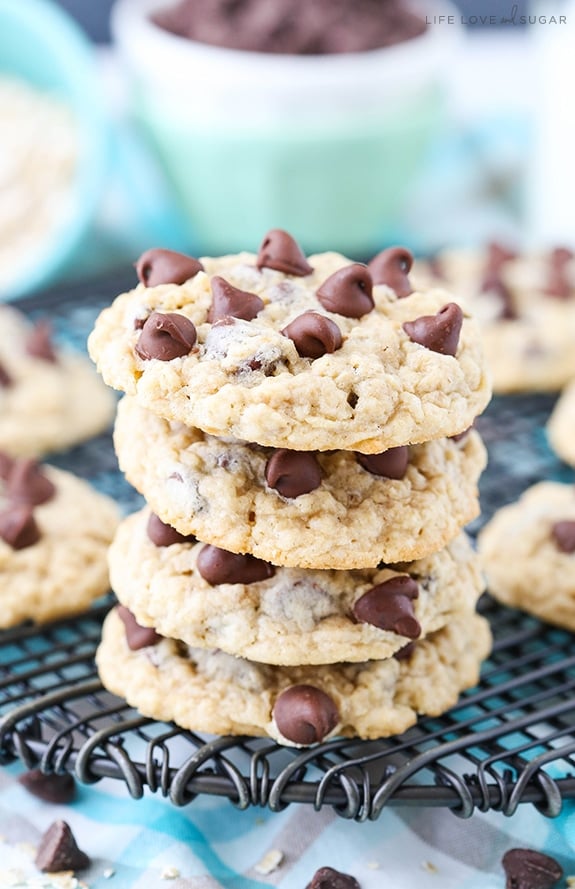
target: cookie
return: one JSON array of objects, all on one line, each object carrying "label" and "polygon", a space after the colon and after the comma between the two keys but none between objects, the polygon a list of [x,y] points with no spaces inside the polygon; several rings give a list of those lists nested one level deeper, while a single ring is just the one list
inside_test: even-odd
[{"label": "cookie", "polygon": [[343,569],[372,567],[382,560],[388,562],[411,561],[441,549],[460,532],[460,528],[479,514],[477,483],[486,462],[486,453],[478,433],[471,431],[458,440],[446,439],[390,450],[381,455],[361,455],[350,451],[296,452],[213,437],[173,421],[165,420],[139,406],[133,398],[125,397],[120,404],[113,438],[122,471],[162,520],[183,533],[235,552],[252,554],[276,565]]},{"label": "cookie", "polygon": [[65,449],[72,445],[88,439],[108,428],[114,415],[115,399],[96,374],[87,357],[55,348],[51,340],[49,324],[45,321],[33,326],[18,311],[6,306],[0,306],[0,450],[15,456],[37,456]]},{"label": "cookie", "polygon": [[575,486],[552,482],[541,482],[528,489],[519,500],[500,509],[482,531],[478,539],[479,553],[490,593],[504,604],[521,609],[551,623],[575,631]]},{"label": "cookie", "polygon": [[352,571],[318,571],[300,568],[279,568],[250,556],[238,556],[213,546],[184,540],[145,509],[122,521],[109,552],[110,579],[119,600],[133,612],[142,625],[155,627],[162,635],[178,638],[193,646],[222,649],[228,653],[267,663],[288,664],[315,664],[389,657],[409,641],[445,625],[454,610],[473,607],[484,587],[476,557],[466,536],[461,534],[447,548],[422,560],[399,565]]},{"label": "cookie", "polygon": [[0,455],[0,628],[8,628],[28,619],[40,623],[84,611],[92,601],[110,590],[106,557],[107,549],[119,520],[117,508],[113,501],[96,491],[84,481],[67,472],[48,466],[39,467],[33,460],[12,461],[5,455]]},{"label": "cookie", "polygon": [[564,389],[555,405],[548,422],[546,431],[549,443],[555,452],[563,461],[571,466],[575,467],[575,437],[573,433],[575,426],[575,381]]},{"label": "cookie", "polygon": [[487,622],[475,613],[457,612],[443,629],[418,643],[406,658],[316,667],[273,667],[235,658],[223,652],[191,648],[167,638],[157,644],[132,650],[128,647],[124,625],[116,609],[107,616],[96,660],[102,681],[110,691],[121,696],[147,716],[176,723],[186,729],[213,733],[268,736],[282,744],[305,746],[331,737],[348,736],[372,739],[402,733],[416,722],[418,714],[437,716],[455,704],[461,691],[477,683],[481,662],[489,654],[491,639]]},{"label": "cookie", "polygon": [[422,264],[414,271],[413,278],[421,287],[441,283],[451,289],[457,302],[460,298],[481,324],[486,359],[493,375],[493,392],[500,393],[559,390],[575,375],[575,262],[571,251],[560,248],[546,253],[518,254],[497,244],[492,244],[483,250],[451,250],[442,252],[431,266]]},{"label": "cookie", "polygon": [[286,232],[268,234],[257,256],[250,253],[185,262],[162,251],[151,251],[138,262],[141,284],[102,312],[89,339],[89,350],[106,382],[132,396],[158,415],[217,436],[229,436],[271,447],[319,451],[339,449],[378,453],[393,447],[455,435],[467,429],[489,401],[490,392],[477,325],[443,288],[405,295],[404,250],[392,254],[382,268],[370,269],[333,252],[306,258]]}]

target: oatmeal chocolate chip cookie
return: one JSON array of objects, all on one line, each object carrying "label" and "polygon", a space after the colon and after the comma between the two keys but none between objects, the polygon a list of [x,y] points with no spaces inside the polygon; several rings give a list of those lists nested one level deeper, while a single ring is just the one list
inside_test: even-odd
[{"label": "oatmeal chocolate chip cookie", "polygon": [[210,436],[177,422],[165,420],[139,406],[133,398],[126,397],[120,402],[115,429],[115,445],[122,471],[160,517],[181,532],[236,552],[247,552],[278,565],[338,569],[372,567],[380,561],[395,562],[417,559],[443,548],[479,511],[477,482],[486,462],[486,452],[477,433],[472,430],[459,441],[443,439],[418,445],[395,448],[378,455],[364,455],[348,451],[313,452],[271,448]]},{"label": "oatmeal chocolate chip cookie", "polygon": [[456,609],[473,607],[483,588],[476,557],[465,535],[459,536],[443,551],[415,562],[353,571],[321,571],[299,568],[280,568],[250,555],[234,554],[214,546],[191,541],[156,543],[159,519],[145,509],[122,521],[109,552],[111,584],[122,604],[130,608],[141,625],[156,628],[162,635],[179,638],[192,645],[217,649],[267,663],[291,664],[365,660],[390,656],[410,641],[443,626]]},{"label": "oatmeal chocolate chip cookie", "polygon": [[573,433],[575,426],[575,381],[563,390],[552,412],[547,425],[547,435],[550,445],[558,456],[569,465],[575,467],[575,437]]},{"label": "oatmeal chocolate chip cookie", "polygon": [[538,254],[520,254],[494,242],[482,250],[452,250],[441,253],[431,265],[420,264],[411,276],[416,286],[430,286],[440,283],[452,290],[458,302],[462,297],[482,328],[486,360],[492,372],[494,392],[499,393],[558,390],[575,375],[575,260],[572,251],[562,248]]},{"label": "oatmeal chocolate chip cookie", "polygon": [[104,386],[85,356],[55,349],[51,339],[49,324],[44,320],[33,327],[18,311],[3,305],[0,310],[0,449],[15,456],[36,456],[63,449],[94,436],[108,427],[113,418],[115,402],[111,392]]},{"label": "oatmeal chocolate chip cookie", "polygon": [[517,501],[499,510],[479,535],[478,542],[480,559],[487,578],[489,592],[504,604],[521,609],[553,624],[575,631],[575,486],[552,482],[541,482],[528,489]]},{"label": "oatmeal chocolate chip cookie", "polygon": [[317,667],[275,667],[233,657],[221,651],[192,648],[168,638],[148,648],[129,649],[122,621],[114,609],[104,623],[103,636],[96,658],[101,680],[110,691],[121,696],[145,715],[160,720],[173,721],[184,728],[212,733],[269,736],[282,744],[304,746],[338,735],[372,739],[401,733],[416,722],[418,714],[437,716],[455,704],[461,691],[477,683],[482,660],[489,654],[491,639],[487,621],[470,611],[457,611],[443,629],[416,644],[409,657]]},{"label": "oatmeal chocolate chip cookie", "polygon": [[[306,258],[286,232],[269,233],[258,255],[246,253],[218,258],[204,258],[186,283],[169,283],[164,261],[161,285],[145,286],[145,280],[157,280],[151,273],[131,292],[121,295],[101,314],[89,339],[89,351],[107,383],[129,394],[158,415],[219,436],[229,436],[271,447],[321,451],[337,448],[376,454],[393,447],[454,435],[469,427],[491,397],[477,325],[443,288],[405,295],[405,251],[397,250],[374,272],[333,252]],[[178,264],[172,280],[180,280]]]},{"label": "oatmeal chocolate chip cookie", "polygon": [[108,591],[109,585],[106,557],[107,549],[119,520],[116,505],[108,498],[92,489],[87,483],[67,472],[48,466],[39,467],[33,460],[13,460],[2,453],[0,461],[0,627],[8,628],[28,619],[41,623],[85,610],[94,599]]}]

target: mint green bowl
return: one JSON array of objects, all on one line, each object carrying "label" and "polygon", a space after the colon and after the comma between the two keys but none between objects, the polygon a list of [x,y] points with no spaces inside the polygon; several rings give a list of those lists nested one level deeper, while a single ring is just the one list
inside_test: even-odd
[{"label": "mint green bowl", "polygon": [[49,0],[0,0],[0,75],[22,79],[32,86],[60,97],[71,107],[78,125],[80,143],[78,155],[79,159],[73,187],[73,209],[67,222],[36,256],[31,256],[26,272],[4,296],[14,298],[48,285],[72,260],[84,240],[100,199],[109,166],[109,132],[102,95],[99,88],[92,47],[72,19]]}]

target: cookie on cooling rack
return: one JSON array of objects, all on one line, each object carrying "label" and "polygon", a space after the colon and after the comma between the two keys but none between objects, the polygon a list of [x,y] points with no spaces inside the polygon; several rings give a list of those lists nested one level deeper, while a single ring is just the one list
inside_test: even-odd
[{"label": "cookie on cooling rack", "polygon": [[109,390],[104,386],[86,357],[72,352],[56,349],[51,340],[50,327],[46,320],[32,326],[22,314],[7,306],[0,306],[0,450],[15,456],[38,456],[65,449],[72,445],[90,438],[108,428],[114,415],[115,400]]},{"label": "cookie on cooling rack", "polygon": [[188,644],[206,648],[219,648],[234,655],[275,664],[330,663],[388,657],[411,640],[429,634],[449,621],[453,612],[465,607],[472,610],[483,588],[477,557],[465,535],[461,535],[440,552],[420,560],[399,565],[351,571],[322,571],[299,568],[280,568],[251,556],[236,555],[216,547],[184,539],[147,510],[143,510],[122,521],[109,552],[110,580],[119,600],[135,613],[139,623],[156,628],[162,635],[182,639]]},{"label": "cookie on cooling rack", "polygon": [[520,254],[494,242],[482,250],[447,250],[441,253],[432,264],[420,263],[413,279],[429,286],[440,283],[451,289],[457,299],[462,298],[481,325],[487,362],[492,372],[494,393],[502,393],[559,390],[575,375],[575,261],[573,252],[564,248],[538,253]]},{"label": "cookie on cooling rack", "polygon": [[138,262],[140,286],[120,296],[101,314],[89,339],[89,351],[107,383],[131,395],[156,414],[218,436],[228,436],[268,446],[320,451],[338,449],[375,453],[394,447],[454,435],[466,430],[489,401],[490,392],[477,325],[443,288],[413,293],[406,274],[412,260],[407,251],[395,247],[369,268],[332,252],[306,258],[288,233],[276,229],[267,235],[259,252],[198,260],[157,250],[148,251]]},{"label": "cookie on cooling rack", "polygon": [[552,412],[547,425],[547,435],[550,445],[558,456],[569,465],[575,467],[575,437],[573,433],[575,428],[575,381],[563,390]]},{"label": "cookie on cooling rack", "polygon": [[67,472],[45,465],[40,467],[33,459],[14,460],[2,453],[0,457],[0,628],[8,628],[28,619],[40,623],[84,611],[92,601],[110,590],[106,557],[107,549],[119,520],[118,510],[114,502],[96,491],[84,481]]},{"label": "cookie on cooling rack", "polygon": [[489,592],[504,604],[521,609],[551,623],[575,631],[575,486],[552,482],[541,482],[528,489],[517,501],[499,510],[478,536],[479,555],[486,575]]},{"label": "cookie on cooling rack", "polygon": [[476,431],[463,436],[394,449],[379,455],[361,455],[351,451],[305,452],[271,448],[211,436],[177,422],[165,420],[140,407],[134,399],[126,396],[119,405],[114,437],[120,468],[160,518],[181,532],[235,552],[248,553],[282,566],[347,569],[372,566],[380,562],[411,561],[441,549],[460,532],[461,527],[479,515],[477,481],[486,463],[486,451]]},{"label": "cookie on cooling rack", "polygon": [[478,682],[481,661],[489,654],[491,638],[487,621],[475,613],[459,611],[442,630],[417,643],[402,657],[364,663],[311,667],[274,667],[236,658],[219,651],[191,648],[137,627],[129,611],[114,609],[106,619],[96,659],[103,685],[151,718],[175,722],[183,728],[211,733],[270,736],[281,744],[306,746],[338,735],[371,739],[402,733],[416,722],[418,714],[437,716],[454,704],[460,692]]}]

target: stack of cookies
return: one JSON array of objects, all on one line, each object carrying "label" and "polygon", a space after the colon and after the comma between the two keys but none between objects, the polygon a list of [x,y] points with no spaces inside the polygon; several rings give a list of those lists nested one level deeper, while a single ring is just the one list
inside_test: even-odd
[{"label": "stack of cookies", "polygon": [[110,549],[111,582],[121,604],[107,617],[97,660],[103,683],[147,715],[199,731],[269,736],[284,744],[307,745],[338,735],[374,738],[405,731],[420,714],[438,714],[453,704],[462,689],[474,684],[490,645],[489,628],[474,609],[483,587],[476,557],[461,528],[479,513],[477,483],[487,456],[472,423],[491,397],[477,326],[441,289],[413,293],[408,274],[413,259],[402,247],[384,251],[368,267],[331,252],[307,258],[289,233],[273,229],[257,253],[198,260],[163,250],[149,250],[136,264],[140,283],[101,314],[89,339],[89,350],[106,382],[126,393],[116,416],[115,445],[122,471],[147,500],[146,508],[123,521]]}]

